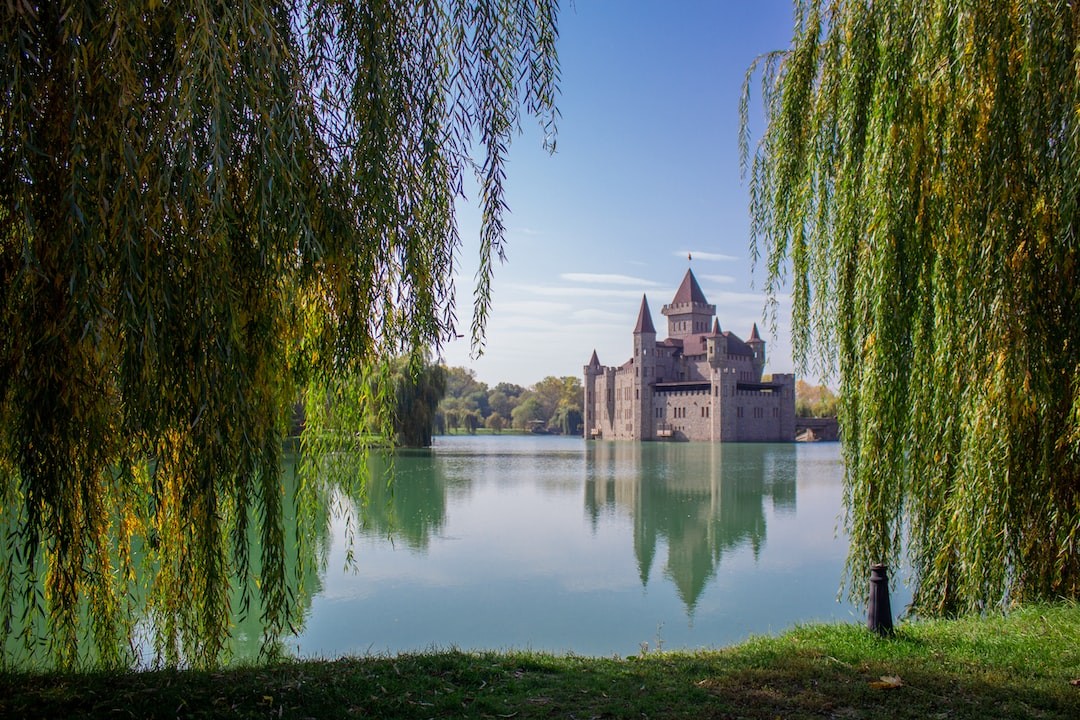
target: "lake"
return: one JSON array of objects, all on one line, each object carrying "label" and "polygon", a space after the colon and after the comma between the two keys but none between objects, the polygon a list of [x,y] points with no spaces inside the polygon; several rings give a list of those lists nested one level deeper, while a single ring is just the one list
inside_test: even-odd
[{"label": "lake", "polygon": [[[331,520],[325,571],[321,573],[301,630],[284,641],[290,654],[323,657],[436,649],[529,649],[588,655],[633,654],[647,648],[684,649],[716,647],[814,620],[865,622],[863,613],[837,598],[846,549],[840,522],[843,471],[839,444],[788,444],[612,443],[557,436],[438,436],[431,451],[405,451],[398,456],[393,494],[374,486],[362,525],[350,542],[344,520]],[[910,598],[903,587],[893,594],[893,609],[902,610]]]}]

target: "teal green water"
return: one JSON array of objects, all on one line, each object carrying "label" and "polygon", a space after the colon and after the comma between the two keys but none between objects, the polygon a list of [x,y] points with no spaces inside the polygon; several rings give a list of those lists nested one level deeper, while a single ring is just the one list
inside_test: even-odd
[{"label": "teal green water", "polygon": [[[839,532],[842,466],[837,444],[771,444],[733,445],[597,442],[546,436],[438,437],[432,450],[398,456],[392,505],[387,492],[372,493],[366,524],[354,539],[355,566],[348,567],[345,521],[333,519],[327,567],[301,632],[285,644],[297,655],[335,657],[343,654],[397,652],[435,648],[488,649],[524,648],[591,655],[628,654],[662,645],[663,649],[714,647],[812,620],[864,621],[858,610],[837,600],[847,543]],[[907,600],[902,590],[893,597],[893,608],[903,608]]]},{"label": "teal green water", "polygon": [[[439,436],[431,450],[399,452],[393,482],[369,481],[364,507],[338,492],[327,505],[305,547],[317,555],[295,592],[301,617],[282,648],[293,656],[322,657],[435,649],[530,649],[587,655],[635,654],[643,648],[684,649],[716,647],[814,620],[864,622],[860,611],[837,600],[847,544],[839,528],[843,469],[837,444],[784,444],[610,443],[555,436]],[[235,660],[257,659],[263,636],[257,611],[236,618],[230,650]],[[27,656],[12,632],[4,639],[5,658],[17,665],[48,666],[44,631],[37,634],[35,654]],[[136,666],[155,664],[148,626],[133,645]],[[893,608],[902,609],[910,598],[902,588],[893,595]],[[91,663],[95,652],[89,646],[82,655]],[[293,487],[291,464],[286,470],[286,484]]]}]

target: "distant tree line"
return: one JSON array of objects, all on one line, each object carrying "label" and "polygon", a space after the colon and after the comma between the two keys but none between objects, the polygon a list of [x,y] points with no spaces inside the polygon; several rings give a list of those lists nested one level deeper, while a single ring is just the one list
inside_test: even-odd
[{"label": "distant tree line", "polygon": [[839,398],[832,390],[825,385],[812,385],[802,380],[798,380],[795,387],[796,399],[796,417],[837,417]]},{"label": "distant tree line", "polygon": [[476,379],[474,371],[461,367],[445,368],[445,394],[435,413],[434,428],[435,433],[475,432],[482,427],[497,432],[510,428],[523,431],[536,431],[570,435],[581,433],[583,421],[583,387],[580,378],[570,376],[560,377],[549,376],[527,388],[511,383],[501,382],[492,387]]}]

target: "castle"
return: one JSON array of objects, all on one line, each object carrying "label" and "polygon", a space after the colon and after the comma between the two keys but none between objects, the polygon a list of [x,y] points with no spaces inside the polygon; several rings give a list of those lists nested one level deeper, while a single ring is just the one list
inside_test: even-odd
[{"label": "castle", "polygon": [[595,350],[584,370],[584,430],[586,438],[625,440],[683,440],[717,442],[793,442],[795,435],[794,374],[773,374],[771,381],[762,381],[766,345],[755,324],[747,341],[720,329],[715,306],[708,303],[692,271],[688,270],[671,303],[663,306],[661,313],[668,319],[668,338],[658,342],[646,296],[642,300],[633,335],[633,356],[620,367],[601,366]]}]

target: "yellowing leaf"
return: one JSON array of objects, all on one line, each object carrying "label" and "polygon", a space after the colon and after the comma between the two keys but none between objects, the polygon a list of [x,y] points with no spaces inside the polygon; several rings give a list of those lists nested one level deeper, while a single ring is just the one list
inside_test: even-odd
[{"label": "yellowing leaf", "polygon": [[881,676],[880,680],[870,682],[870,686],[875,689],[894,689],[902,686],[903,682],[899,676]]}]

